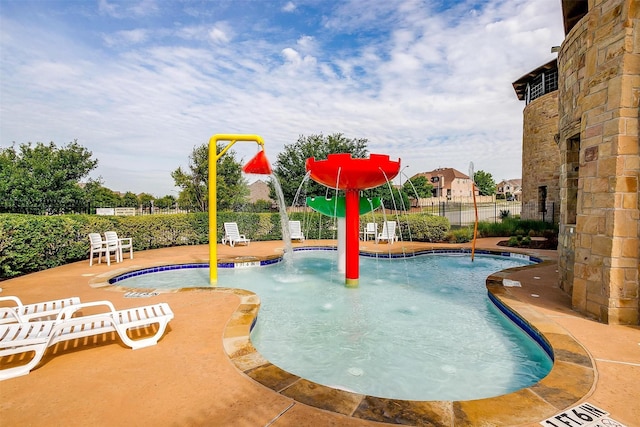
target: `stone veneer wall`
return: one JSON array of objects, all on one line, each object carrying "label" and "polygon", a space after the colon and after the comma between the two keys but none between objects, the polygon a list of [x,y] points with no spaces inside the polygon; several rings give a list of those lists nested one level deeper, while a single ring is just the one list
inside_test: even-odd
[{"label": "stone veneer wall", "polygon": [[559,130],[561,158],[560,183],[562,200],[559,257],[564,258],[559,264],[562,288],[571,292],[573,307],[606,323],[639,324],[640,230],[640,202],[637,197],[640,172],[640,150],[638,138],[638,124],[640,101],[640,3],[636,0],[589,0],[588,12],[571,30],[563,43],[558,57],[559,77]]},{"label": "stone veneer wall", "polygon": [[[552,202],[556,205],[555,212],[547,212],[546,215],[553,215],[553,222],[558,223],[560,216],[560,197],[559,176],[560,152],[555,137],[558,132],[558,91],[553,91],[530,102],[525,108],[523,114],[523,143],[522,166],[522,202],[523,206],[530,204],[534,206],[538,205],[539,187],[547,186],[547,203]],[[540,219],[541,215],[526,216],[531,210],[523,209],[522,219]]]}]

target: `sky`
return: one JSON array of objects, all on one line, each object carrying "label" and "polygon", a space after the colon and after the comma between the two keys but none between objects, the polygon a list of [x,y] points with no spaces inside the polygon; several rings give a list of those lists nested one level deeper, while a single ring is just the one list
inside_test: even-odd
[{"label": "sky", "polygon": [[[91,151],[99,163],[90,177],[101,178],[105,186],[115,191],[147,192],[159,197],[178,194],[170,173],[179,167],[186,167],[194,147],[204,144],[215,134],[256,134],[264,138],[267,157],[273,164],[286,145],[294,144],[300,136],[341,133],[348,138],[367,138],[369,152],[389,155],[392,160],[401,159],[403,179],[441,167],[452,167],[468,175],[470,167],[490,173],[495,181],[521,178],[523,100],[519,101],[511,83],[556,57],[550,47],[560,45],[564,37],[560,0],[35,0],[0,0],[0,148],[28,142],[54,142],[59,148],[75,140]],[[245,163],[257,153],[258,144],[244,142],[233,145],[237,159]],[[259,176],[246,176],[250,182]]]}]

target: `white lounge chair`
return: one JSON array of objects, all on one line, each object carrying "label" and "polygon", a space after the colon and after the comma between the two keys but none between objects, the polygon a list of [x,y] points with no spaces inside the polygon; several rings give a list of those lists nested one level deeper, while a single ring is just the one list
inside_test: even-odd
[{"label": "white lounge chair", "polygon": [[33,320],[49,320],[52,316],[57,316],[60,311],[65,307],[72,305],[80,304],[80,298],[76,297],[62,299],[42,302],[31,304],[23,304],[21,300],[15,296],[5,296],[0,298],[0,324],[20,322],[27,322]]},{"label": "white lounge chair", "polygon": [[394,241],[398,241],[398,237],[396,234],[396,221],[385,221],[383,224],[383,228],[381,233],[376,236],[376,244],[382,241],[386,241],[390,244],[394,244]]},{"label": "white lounge chair", "polygon": [[222,240],[222,244],[228,244],[232,247],[239,243],[249,245],[251,239],[247,239],[245,235],[240,233],[238,229],[237,223],[233,222],[225,222],[224,224],[225,234]]},{"label": "white lounge chair", "polygon": [[[0,380],[6,379],[28,374],[40,361],[48,348],[60,342],[115,332],[125,344],[133,349],[137,349],[155,345],[164,333],[168,323],[174,316],[168,304],[164,303],[116,311],[111,302],[107,301],[89,302],[66,307],[62,309],[55,320],[4,324],[0,326],[0,357],[34,352],[33,358],[27,363],[23,365],[0,369]],[[126,332],[137,329],[151,327],[155,324],[159,325],[156,332],[148,331],[143,338],[132,340]],[[106,307],[106,312],[97,314],[83,315],[76,314],[80,310],[91,309],[95,307]]]},{"label": "white lounge chair", "polygon": [[89,233],[90,245],[90,267],[93,263],[94,254],[98,254],[98,263],[101,263],[102,255],[104,254],[108,265],[110,266],[111,257],[111,253],[113,253],[116,259],[116,262],[118,262],[118,252],[117,243],[108,243],[105,239],[104,241],[99,233]]},{"label": "white lounge chair", "polygon": [[111,247],[114,243],[114,241],[117,246],[118,256],[118,262],[123,262],[123,249],[129,249],[129,259],[133,259],[133,251],[132,238],[119,238],[116,232],[112,231],[106,231],[105,234],[105,238],[107,245]]},{"label": "white lounge chair", "polygon": [[371,238],[375,240],[378,231],[378,227],[377,223],[373,223],[371,222],[366,224],[366,226],[363,231],[363,240],[366,241],[368,240],[369,236],[371,236]]},{"label": "white lounge chair", "polygon": [[300,221],[289,221],[289,225],[290,237],[291,240],[297,240],[303,242],[305,239],[304,234],[303,234]]}]

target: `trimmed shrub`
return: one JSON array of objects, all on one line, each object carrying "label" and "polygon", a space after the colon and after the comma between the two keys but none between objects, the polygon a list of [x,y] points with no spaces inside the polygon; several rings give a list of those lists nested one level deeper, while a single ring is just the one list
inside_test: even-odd
[{"label": "trimmed shrub", "polygon": [[420,213],[422,214],[414,214],[404,215],[397,217],[389,215],[385,216],[381,214],[369,214],[360,216],[360,229],[365,228],[367,222],[376,222],[378,225],[378,232],[382,231],[384,221],[395,221],[399,224],[396,232],[403,241],[436,242],[443,241],[450,228],[450,223],[446,217],[435,216]]},{"label": "trimmed shrub", "polygon": [[473,227],[464,227],[466,228],[461,228],[450,231],[446,233],[445,240],[450,243],[465,243],[471,241],[473,238]]},{"label": "trimmed shrub", "polygon": [[[135,251],[174,246],[208,244],[209,240],[208,229],[208,213],[189,213],[191,214],[154,215],[127,217],[80,215],[43,216],[15,214],[0,214],[0,280],[81,260],[87,259],[89,254],[88,234],[94,232],[102,234],[106,231],[116,231],[120,237],[132,237]],[[283,239],[280,213],[262,213],[221,211],[217,215],[217,242],[224,236],[224,222],[236,222],[241,232],[254,241]],[[449,223],[446,218],[420,214],[411,214],[395,220],[400,224],[398,231],[404,240],[436,242],[442,241],[449,230]],[[310,239],[337,239],[336,219],[313,212],[289,214],[290,220],[300,220],[306,237]],[[383,214],[361,216],[362,226],[373,218],[382,230]]]}]

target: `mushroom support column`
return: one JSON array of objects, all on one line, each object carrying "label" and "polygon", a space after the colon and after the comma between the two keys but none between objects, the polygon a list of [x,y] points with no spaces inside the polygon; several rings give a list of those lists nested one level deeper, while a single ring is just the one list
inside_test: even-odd
[{"label": "mushroom support column", "polygon": [[345,233],[346,249],[346,264],[345,285],[348,287],[357,287],[359,283],[359,190],[347,189],[345,196],[345,223],[346,229]]},{"label": "mushroom support column", "polygon": [[361,190],[377,187],[393,179],[398,173],[400,169],[400,161],[391,161],[388,155],[371,154],[369,158],[352,158],[349,153],[341,153],[337,154],[329,154],[326,160],[316,161],[314,157],[306,159],[306,168],[310,173],[311,179],[327,187],[345,191],[346,251],[346,272],[345,283],[347,287],[357,287],[359,280],[359,216],[360,212],[359,194]]}]

